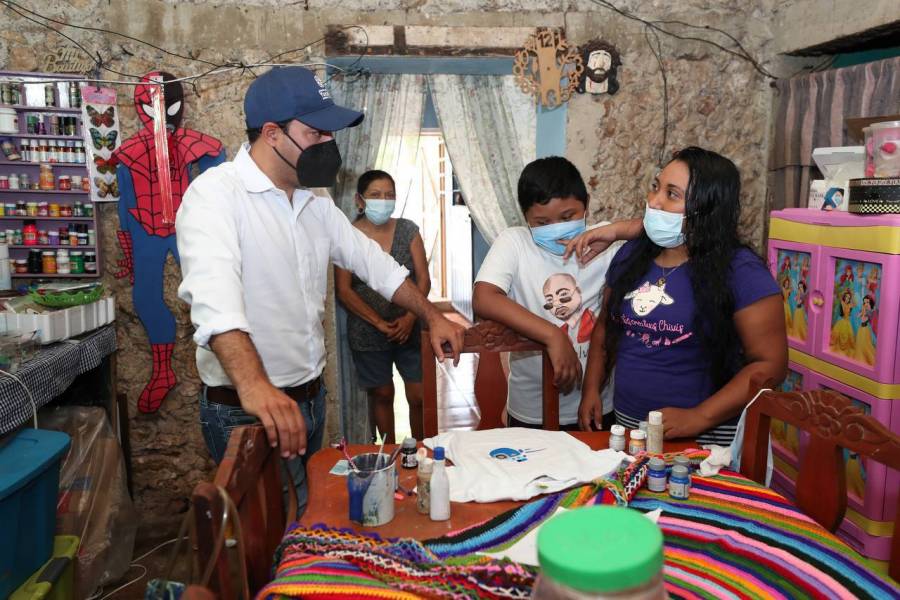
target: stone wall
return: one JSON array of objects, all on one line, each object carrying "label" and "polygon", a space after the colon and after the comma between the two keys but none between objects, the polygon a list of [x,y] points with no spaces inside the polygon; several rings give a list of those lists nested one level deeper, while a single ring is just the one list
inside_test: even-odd
[{"label": "stone wall", "polygon": [[[504,0],[314,0],[285,3],[278,0],[163,1],[159,0],[35,0],[28,7],[62,21],[119,31],[182,55],[216,63],[231,61],[252,63],[279,52],[302,47],[321,38],[329,25],[428,25],[489,28],[565,26],[570,40],[580,43],[599,36],[616,45],[624,57],[617,96],[577,96],[568,107],[568,156],[578,165],[591,187],[593,219],[639,215],[647,185],[656,167],[662,132],[662,85],[656,60],[649,50],[643,26],[609,12],[590,1]],[[212,470],[197,422],[198,378],[194,364],[188,311],[175,295],[180,272],[171,257],[166,267],[166,298],[177,317],[178,339],[175,361],[179,384],[156,415],[137,414],[134,403],[150,374],[150,347],[133,309],[130,285],[113,277],[120,255],[115,236],[118,220],[115,204],[100,207],[104,282],[118,298],[119,387],[130,399],[136,495],[146,535],[168,534],[193,485]],[[665,154],[690,143],[706,146],[732,157],[743,172],[745,209],[741,230],[750,241],[761,244],[765,217],[764,169],[771,93],[766,80],[747,63],[701,44],[662,36],[661,44],[669,81],[670,129]],[[778,69],[771,46],[774,0],[683,0],[675,9],[669,0],[621,0],[618,5],[649,17],[718,26],[736,36],[751,55],[762,58],[770,69]],[[233,72],[207,77],[187,89],[185,124],[223,140],[231,157],[243,139],[242,98],[252,74]],[[180,75],[207,70],[210,65],[170,55],[123,38],[66,28],[65,32],[92,50],[99,51],[112,69],[137,75],[158,67]],[[0,33],[0,68],[31,71],[39,66],[42,53],[70,44],[59,36],[4,10]],[[119,104],[124,136],[135,133],[137,125],[129,88],[121,87]],[[333,326],[329,324],[327,383],[336,390]],[[311,50],[283,56],[282,61],[296,61],[322,54],[319,44]],[[336,399],[329,406],[329,432],[337,429]],[[684,26],[672,26],[682,35],[698,35]]]}]

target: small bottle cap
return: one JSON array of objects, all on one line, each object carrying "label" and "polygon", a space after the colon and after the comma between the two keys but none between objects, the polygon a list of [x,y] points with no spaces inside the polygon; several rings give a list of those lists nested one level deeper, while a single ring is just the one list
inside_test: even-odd
[{"label": "small bottle cap", "polygon": [[402,444],[402,448],[404,449],[415,448],[416,446],[416,442],[415,438],[407,437],[403,440]]},{"label": "small bottle cap", "polygon": [[646,435],[647,435],[645,431],[639,429],[637,430],[631,430],[630,435],[631,439],[646,439]]},{"label": "small bottle cap", "polygon": [[616,424],[611,426],[610,431],[612,435],[619,436],[625,436],[625,428],[621,425]]},{"label": "small bottle cap", "polygon": [[687,468],[682,465],[675,465],[672,469],[672,475],[675,477],[682,477],[686,478],[688,476],[688,472]]},{"label": "small bottle cap", "polygon": [[646,432],[648,427],[648,422],[646,421],[640,421],[639,424],[639,429]]},{"label": "small bottle cap", "polygon": [[656,425],[661,425],[663,422],[663,414],[659,411],[651,411],[648,416],[649,424]]},{"label": "small bottle cap", "polygon": [[433,451],[435,461],[441,460],[445,460],[445,452],[444,447],[436,446]]},{"label": "small bottle cap", "polygon": [[662,458],[656,457],[652,457],[649,462],[649,466],[650,470],[658,471],[659,470],[663,470],[667,467],[665,462]]}]

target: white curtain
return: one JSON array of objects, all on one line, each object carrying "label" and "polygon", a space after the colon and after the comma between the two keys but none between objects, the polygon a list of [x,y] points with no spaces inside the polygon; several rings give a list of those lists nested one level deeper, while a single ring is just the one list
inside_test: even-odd
[{"label": "white curtain", "polygon": [[426,90],[424,76],[400,74],[373,74],[355,79],[332,79],[330,86],[335,102],[339,105],[364,111],[365,117],[359,126],[338,131],[336,138],[343,160],[343,166],[335,191],[335,200],[348,216],[354,216],[356,210],[353,199],[358,177],[367,170],[376,169],[384,170],[393,176],[397,186],[398,212],[403,210],[415,170]]},{"label": "white curtain", "polygon": [[535,141],[536,113],[532,99],[519,90],[513,76],[428,75],[428,83],[452,165],[464,194],[467,205],[478,228],[490,244],[506,227],[525,224],[517,203],[517,182],[523,167],[536,157]]},{"label": "white curtain", "polygon": [[[424,77],[420,75],[373,74],[365,77],[350,79],[333,78],[330,82],[330,88],[336,104],[365,112],[365,118],[359,126],[338,131],[335,137],[343,160],[342,170],[335,187],[334,200],[351,220],[356,217],[356,207],[353,199],[358,177],[372,168],[386,171],[394,177],[397,187],[398,209],[395,213],[402,211],[414,176],[425,95]],[[336,324],[340,366],[339,373],[341,388],[341,431],[350,443],[369,443],[369,417],[366,391],[359,387],[348,342],[346,310],[337,302]]]}]

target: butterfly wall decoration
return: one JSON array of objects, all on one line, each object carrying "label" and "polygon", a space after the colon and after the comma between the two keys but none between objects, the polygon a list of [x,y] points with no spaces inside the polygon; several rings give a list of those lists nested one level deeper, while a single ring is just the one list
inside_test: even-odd
[{"label": "butterfly wall decoration", "polygon": [[102,177],[95,177],[94,180],[97,195],[102,198],[105,198],[106,196],[119,197],[118,182],[115,178],[110,182],[105,181]]},{"label": "butterfly wall decoration", "polygon": [[89,131],[91,136],[92,142],[95,149],[100,150],[107,148],[111,150],[115,149],[115,143],[118,135],[118,131],[111,131],[106,134],[102,134],[96,129],[92,127]]},{"label": "butterfly wall decoration", "polygon": [[114,159],[105,159],[99,156],[95,156],[94,161],[96,170],[100,173],[110,174],[114,174],[116,170],[117,161]]},{"label": "butterfly wall decoration", "polygon": [[93,106],[87,105],[86,108],[91,124],[96,127],[113,127],[115,123],[115,107],[109,106],[105,111],[101,112],[95,109]]}]

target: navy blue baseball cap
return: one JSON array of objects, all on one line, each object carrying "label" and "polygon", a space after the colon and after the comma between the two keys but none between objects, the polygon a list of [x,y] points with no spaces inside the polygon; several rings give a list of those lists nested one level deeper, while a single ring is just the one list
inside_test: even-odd
[{"label": "navy blue baseball cap", "polygon": [[335,131],[360,124],[364,117],[363,113],[335,105],[329,92],[318,78],[308,69],[298,66],[274,68],[254,80],[247,90],[244,101],[245,121],[248,129],[259,129],[267,122],[281,122],[295,119],[311,127],[324,131]]}]

